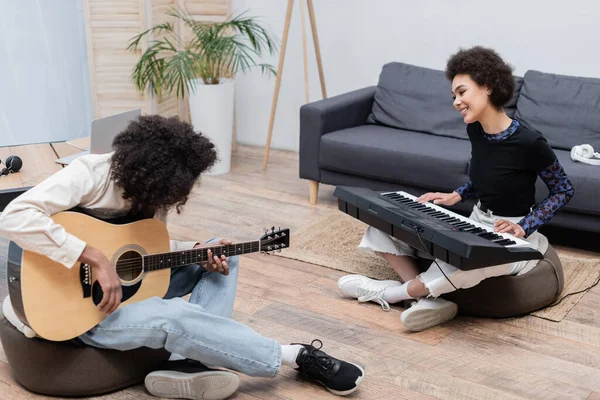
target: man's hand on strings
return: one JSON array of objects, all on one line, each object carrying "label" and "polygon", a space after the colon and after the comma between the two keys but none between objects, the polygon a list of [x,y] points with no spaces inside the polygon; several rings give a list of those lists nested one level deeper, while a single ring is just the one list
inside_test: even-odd
[{"label": "man's hand on strings", "polygon": [[121,303],[122,295],[121,281],[114,266],[102,252],[95,248],[88,245],[84,249],[78,261],[90,265],[92,269],[92,276],[95,277],[103,292],[103,296],[101,301],[97,306],[98,310],[108,315],[116,310]]},{"label": "man's hand on strings", "polygon": [[[211,250],[209,249],[207,251],[207,262],[201,264],[201,266],[210,272],[217,272],[223,275],[229,275],[229,267],[227,263],[227,257],[224,255],[218,256],[213,254]],[[232,240],[222,239],[215,242],[198,244],[193,248],[208,248],[219,246],[232,244]]]}]

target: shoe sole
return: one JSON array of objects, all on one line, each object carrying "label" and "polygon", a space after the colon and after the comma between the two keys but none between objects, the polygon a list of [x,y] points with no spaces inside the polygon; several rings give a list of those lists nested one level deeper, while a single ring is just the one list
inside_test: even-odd
[{"label": "shoe sole", "polygon": [[365,376],[365,374],[363,368],[356,364],[352,363],[347,363],[355,366],[360,370],[362,374],[355,382],[355,387],[351,389],[344,391],[339,391],[328,388],[327,386],[320,381],[316,381],[322,385],[330,392],[336,395],[341,396],[345,396],[350,394],[357,390]]},{"label": "shoe sole", "polygon": [[408,330],[419,332],[446,322],[452,319],[456,316],[459,307],[455,304],[450,305],[439,309],[429,309],[415,310],[411,312],[411,309],[404,311],[401,316],[401,320]]},{"label": "shoe sole", "polygon": [[156,371],[147,375],[145,379],[145,385],[148,392],[154,396],[159,397],[177,399],[208,400],[220,400],[228,398],[236,392],[239,386],[240,381],[237,374],[227,371],[206,371],[192,374],[175,371]]}]

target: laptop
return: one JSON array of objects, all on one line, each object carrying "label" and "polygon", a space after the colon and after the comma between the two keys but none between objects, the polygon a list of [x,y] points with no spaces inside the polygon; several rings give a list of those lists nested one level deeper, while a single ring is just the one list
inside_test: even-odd
[{"label": "laptop", "polygon": [[64,157],[57,160],[55,162],[62,165],[67,165],[80,156],[88,154],[102,154],[112,152],[112,143],[115,137],[127,127],[131,121],[136,120],[141,114],[141,109],[133,110],[93,120],[91,124],[91,130],[90,149],[82,152]]}]

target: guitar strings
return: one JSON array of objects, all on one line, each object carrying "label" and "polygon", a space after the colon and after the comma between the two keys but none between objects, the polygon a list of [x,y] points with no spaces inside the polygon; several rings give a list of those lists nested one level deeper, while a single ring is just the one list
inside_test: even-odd
[{"label": "guitar strings", "polygon": [[[170,253],[160,253],[156,254],[152,254],[143,256],[135,259],[127,259],[117,263],[137,262],[140,258],[145,257],[152,257],[169,254]],[[185,252],[193,251],[191,250],[186,250],[179,252],[172,252],[172,258],[177,258],[178,256],[182,256],[182,252],[184,258],[189,258],[190,254]],[[258,249],[258,243],[254,243],[249,247],[243,246],[242,252],[251,250]],[[207,251],[206,254],[199,252],[199,253],[191,255],[192,259],[194,257],[198,258],[199,255],[203,262],[207,257]],[[214,253],[217,248],[202,248],[202,250],[210,250]],[[237,250],[234,249],[233,253],[237,253]],[[227,256],[226,252],[221,252],[226,256]],[[197,248],[192,250],[198,250]],[[239,254],[232,254],[237,255]]]},{"label": "guitar strings", "polygon": [[[140,258],[118,261],[115,266],[118,272],[125,272],[143,268],[143,260],[140,256]],[[194,257],[194,255],[184,254],[182,259],[197,258],[191,262],[185,262],[180,265],[188,265],[200,262],[205,262],[209,260],[206,254],[200,254],[200,257]],[[251,248],[244,248],[243,251],[253,250],[255,246],[257,251],[259,248],[256,243],[250,243],[252,244]],[[151,264],[159,264],[148,259],[149,263],[145,266],[155,266]],[[214,250],[210,248],[202,248],[202,250],[206,250],[210,249],[214,254]],[[179,255],[177,251],[173,258],[175,259]],[[153,254],[149,256],[155,256],[159,254]],[[121,267],[128,267],[126,268],[119,268]],[[161,254],[167,254],[166,252]],[[172,267],[178,267],[176,265]],[[223,246],[223,248],[227,246]]]},{"label": "guitar strings", "polygon": [[[245,242],[228,245],[213,247],[205,247],[197,249],[183,250],[183,258],[190,258],[194,259],[194,255],[190,256],[190,254],[185,254],[186,251],[188,252],[192,250],[204,250],[205,253],[199,251],[195,255],[197,259],[189,263],[185,262],[180,266],[188,265],[200,262],[204,262],[208,261],[207,252],[210,249],[214,254],[216,250],[221,250],[232,247],[235,253],[235,248],[241,246],[243,255],[246,250],[254,250],[254,247],[257,247],[255,251],[256,251],[260,248],[258,240],[251,242]],[[134,259],[130,259],[121,261],[117,261],[115,267],[118,272],[126,272],[144,268],[143,267],[143,257],[154,256],[158,256],[162,254],[170,254],[168,253],[159,253],[144,256]],[[173,259],[180,255],[179,252],[173,252]],[[148,260],[149,262],[146,266],[151,267],[154,261]],[[120,267],[127,267],[125,268],[118,268]],[[176,265],[172,267],[178,267]],[[249,248],[247,248],[249,244]]]},{"label": "guitar strings", "polygon": [[[182,255],[182,252],[184,257],[188,257],[190,256],[189,252],[194,251],[197,253],[192,255],[192,257],[196,256],[197,258],[198,255],[203,258],[207,258],[207,251],[210,250],[214,253],[224,253],[221,255],[227,255],[225,253],[217,250],[222,250],[228,247],[239,247],[239,244],[234,245],[211,248],[206,247],[204,248],[193,249],[177,251],[166,253],[158,253],[154,254],[144,255],[140,257],[154,257],[163,255],[172,254],[172,259]],[[258,247],[258,242],[250,242],[246,243],[242,243],[241,251],[245,251],[252,250],[254,247]],[[233,253],[237,253],[237,249],[233,248]],[[122,263],[125,263],[131,260],[123,260]],[[205,252],[201,252],[196,250],[205,250]],[[249,243],[252,246],[244,246]],[[140,258],[135,259],[130,261],[136,261]]]}]

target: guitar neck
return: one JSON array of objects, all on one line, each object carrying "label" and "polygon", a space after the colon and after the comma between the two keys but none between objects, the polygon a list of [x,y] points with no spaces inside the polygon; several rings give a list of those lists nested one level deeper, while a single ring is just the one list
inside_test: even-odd
[{"label": "guitar neck", "polygon": [[212,254],[217,256],[224,255],[227,257],[252,253],[260,251],[260,241],[252,241],[232,244],[198,248],[194,249],[172,252],[147,255],[143,256],[143,263],[145,271],[154,271],[169,268],[179,267],[185,265],[202,263],[207,261],[208,257],[208,250],[211,250]]}]

